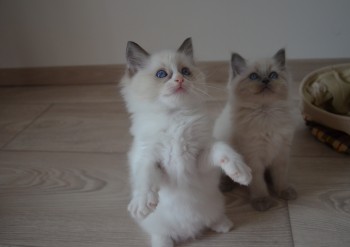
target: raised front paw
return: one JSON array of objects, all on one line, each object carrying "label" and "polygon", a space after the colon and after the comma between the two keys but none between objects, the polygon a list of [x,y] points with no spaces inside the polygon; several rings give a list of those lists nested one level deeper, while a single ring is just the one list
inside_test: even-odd
[{"label": "raised front paw", "polygon": [[230,147],[226,143],[219,142],[215,144],[214,154],[214,158],[217,163],[223,170],[232,180],[236,182],[244,185],[248,185],[252,180],[251,169],[246,165],[241,156]]},{"label": "raised front paw", "polygon": [[130,202],[128,206],[128,210],[133,218],[140,220],[146,218],[149,214],[155,210],[158,204],[158,193],[151,191],[140,194],[136,195],[135,195]]},{"label": "raised front paw", "polygon": [[234,181],[243,185],[248,185],[251,181],[252,179],[251,170],[243,161],[240,157],[241,156],[236,156],[232,158],[224,158],[222,161],[223,169],[228,176]]}]

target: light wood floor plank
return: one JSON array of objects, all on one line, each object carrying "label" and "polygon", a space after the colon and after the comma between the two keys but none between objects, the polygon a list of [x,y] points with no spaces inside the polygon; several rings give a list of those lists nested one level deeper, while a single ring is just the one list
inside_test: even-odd
[{"label": "light wood floor plank", "polygon": [[292,158],[292,162],[293,166],[290,175],[292,183],[294,183],[299,194],[299,198],[295,201],[289,203],[291,221],[295,245],[297,247],[309,247],[332,246],[337,247],[350,246],[350,161],[348,156],[338,154],[338,157],[330,158],[304,157]]},{"label": "light wood floor plank", "polygon": [[131,141],[131,137],[128,130],[130,124],[128,115],[123,104],[109,103],[73,103],[68,104],[57,104],[52,106],[49,111],[39,118],[28,128],[4,148],[5,150],[44,151],[49,151],[84,152],[126,152],[129,147]]},{"label": "light wood floor plank", "polygon": [[42,86],[36,87],[32,86],[26,87],[0,87],[0,104],[9,103],[23,104],[30,103],[79,103],[108,102],[120,102],[122,99],[119,90],[118,85],[83,85],[79,86],[75,85],[69,86]]},{"label": "light wood floor plank", "polygon": [[13,246],[102,246],[138,246],[144,240],[142,234],[128,215],[126,209],[129,196],[127,169],[125,155],[54,153],[36,153],[0,152],[0,212],[0,246],[8,245]]},{"label": "light wood floor plank", "polygon": [[12,140],[13,138],[27,127],[50,106],[47,104],[0,104],[0,148],[2,147]]}]

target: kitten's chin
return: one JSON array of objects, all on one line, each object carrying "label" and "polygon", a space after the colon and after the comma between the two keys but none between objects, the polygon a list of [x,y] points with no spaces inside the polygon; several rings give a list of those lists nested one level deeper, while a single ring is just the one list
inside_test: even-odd
[{"label": "kitten's chin", "polygon": [[169,108],[173,109],[178,108],[178,109],[192,107],[197,105],[200,104],[199,100],[195,97],[190,95],[188,91],[185,90],[187,89],[177,89],[173,92],[168,94],[166,94],[160,97],[160,101]]},{"label": "kitten's chin", "polygon": [[276,94],[276,92],[275,92],[273,87],[267,86],[262,86],[256,89],[258,90],[255,91],[255,95],[267,95]]},{"label": "kitten's chin", "polygon": [[281,90],[280,88],[270,87],[266,87],[260,87],[248,90],[236,91],[235,94],[236,98],[243,102],[247,102],[266,103],[272,103],[277,101],[281,101],[287,100],[288,96],[288,94],[286,90]]},{"label": "kitten's chin", "polygon": [[187,93],[185,89],[181,87],[174,90],[176,91],[172,92],[175,94],[183,94]]},{"label": "kitten's chin", "polygon": [[188,95],[188,90],[182,87],[180,87],[172,89],[169,93],[166,94],[166,96],[171,97],[186,97],[187,93]]},{"label": "kitten's chin", "polygon": [[287,94],[287,89],[281,86],[268,84],[269,85],[260,85],[251,89],[250,93],[257,96],[268,97],[274,97],[278,98],[285,97]]}]

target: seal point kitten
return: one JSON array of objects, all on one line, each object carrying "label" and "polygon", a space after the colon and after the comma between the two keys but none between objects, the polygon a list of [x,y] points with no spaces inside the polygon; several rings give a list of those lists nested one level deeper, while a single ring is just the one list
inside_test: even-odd
[{"label": "seal point kitten", "polygon": [[[296,192],[288,183],[288,161],[294,128],[289,99],[289,77],[285,63],[285,50],[281,49],[271,58],[260,60],[250,64],[240,55],[236,53],[232,54],[230,66],[230,78],[228,84],[229,100],[215,124],[214,131],[214,137],[229,143],[244,157],[245,161],[252,170],[253,174],[253,179],[249,187],[252,206],[259,211],[264,211],[273,206],[274,202],[269,193],[266,175],[271,180],[272,188],[280,198],[288,200],[297,198]],[[225,191],[232,189],[232,183],[223,177],[220,190]]]},{"label": "seal point kitten", "polygon": [[128,155],[130,166],[130,177],[132,189],[132,198],[129,204],[128,209],[131,215],[137,222],[151,237],[153,247],[172,247],[175,241],[180,241],[196,237],[203,229],[209,228],[217,232],[228,232],[234,224],[225,216],[225,208],[224,199],[218,187],[221,169],[236,182],[246,185],[251,181],[250,169],[245,165],[240,156],[228,145],[223,142],[214,141],[211,135],[211,126],[205,106],[205,100],[207,96],[205,78],[194,62],[193,55],[192,41],[188,37],[176,52],[168,51],[159,52],[151,55],[134,42],[128,42],[126,54],[127,60],[127,69],[124,77],[121,82],[122,92],[128,111],[131,115],[132,124],[130,131],[133,137],[133,143]]}]

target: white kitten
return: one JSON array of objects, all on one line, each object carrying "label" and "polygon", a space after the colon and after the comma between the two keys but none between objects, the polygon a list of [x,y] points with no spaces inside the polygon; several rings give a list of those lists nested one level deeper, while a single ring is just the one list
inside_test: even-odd
[{"label": "white kitten", "polygon": [[[282,49],[275,54],[273,58],[263,60],[247,65],[246,61],[238,54],[233,54],[231,60],[231,73],[228,85],[229,95],[229,99],[224,109],[215,124],[214,131],[214,135],[217,139],[225,141],[233,145],[239,153],[243,155],[244,159],[251,168],[253,173],[253,179],[249,187],[253,207],[257,210],[262,211],[266,210],[272,206],[273,201],[270,197],[265,179],[266,172],[268,171],[271,178],[275,192],[282,198],[287,200],[296,198],[296,192],[287,184],[288,164],[288,160],[294,129],[293,120],[291,114],[288,92],[288,75],[285,65],[285,51]],[[227,186],[227,180],[221,183]]]},{"label": "white kitten", "polygon": [[131,214],[145,231],[152,235],[152,247],[168,247],[173,246],[173,242],[195,237],[203,229],[208,227],[218,232],[226,232],[230,230],[233,224],[224,214],[224,199],[218,188],[220,173],[220,166],[232,179],[247,186],[251,179],[250,170],[243,162],[240,156],[227,145],[222,142],[213,142],[211,135],[211,127],[204,106],[204,96],[207,95],[204,76],[194,63],[191,38],[187,38],[176,52],[166,51],[150,55],[134,42],[128,42],[127,51],[127,71],[121,82],[123,96],[132,120],[131,133],[134,138],[129,155],[131,180],[133,193],[128,209]]}]

